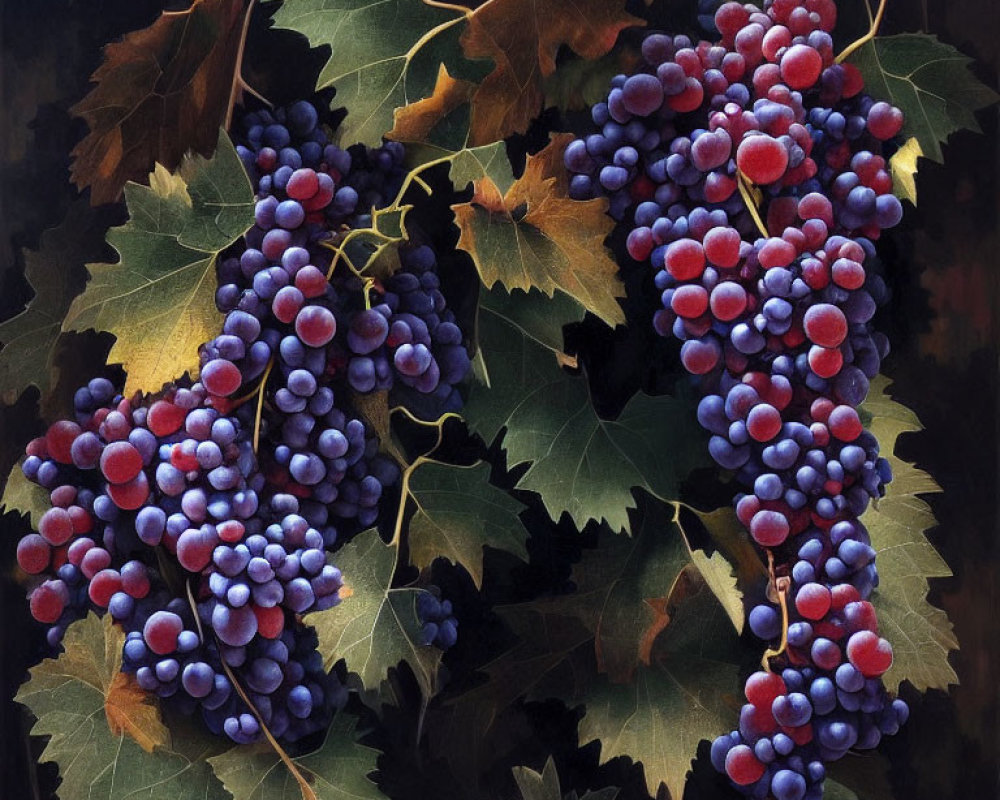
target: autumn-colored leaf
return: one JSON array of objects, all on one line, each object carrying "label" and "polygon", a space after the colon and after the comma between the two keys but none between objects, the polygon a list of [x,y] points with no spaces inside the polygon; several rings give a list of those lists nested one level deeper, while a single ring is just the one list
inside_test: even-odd
[{"label": "autumn-colored leaf", "polygon": [[469,81],[452,78],[445,65],[441,63],[433,92],[430,96],[394,110],[394,127],[386,134],[387,138],[399,141],[422,141],[427,139],[432,130],[449,114],[470,100],[477,86]]},{"label": "autumn-colored leaf", "polygon": [[542,79],[555,71],[557,50],[565,45],[583,58],[596,59],[610,51],[622,29],[635,25],[644,25],[643,21],[625,12],[625,0],[548,0],[544,4],[531,0],[495,0],[480,7],[471,17],[461,40],[466,56],[473,59],[490,58],[496,63],[495,69],[482,81],[473,99],[471,142],[475,145],[501,140],[516,132],[524,132],[542,108],[543,96]]},{"label": "autumn-colored leaf", "polygon": [[658,640],[650,666],[640,666],[633,684],[596,683],[583,694],[566,700],[584,703],[585,712],[578,731],[581,745],[597,738],[601,743],[601,764],[621,755],[642,762],[648,792],[655,797],[660,784],[665,783],[672,797],[681,798],[689,769],[700,740],[710,739],[729,728],[739,703],[738,692],[740,665],[739,641],[712,593],[705,587],[696,589],[681,603],[665,632]]},{"label": "autumn-colored leaf", "polygon": [[84,289],[86,273],[83,266],[88,258],[99,258],[106,248],[100,230],[96,226],[94,214],[82,200],[71,205],[66,217],[60,225],[42,233],[39,251],[25,251],[25,278],[36,293],[22,313],[0,324],[0,399],[10,405],[24,389],[32,385],[39,388],[43,406],[48,395],[56,387],[58,376],[57,343],[62,332],[62,320],[74,299]]},{"label": "autumn-colored leaf", "polygon": [[160,166],[153,174],[150,187],[131,183],[125,189],[130,221],[108,232],[108,240],[120,255],[118,264],[88,264],[92,276],[84,292],[71,303],[62,330],[106,330],[118,337],[109,355],[109,362],[122,364],[127,372],[126,394],[135,390],[156,391],[164,384],[198,368],[198,347],[218,333],[219,317],[215,302],[215,257],[253,224],[253,196],[249,181],[233,146],[224,131],[217,131],[218,143],[214,157],[207,161],[196,155],[187,156],[176,175],[171,176]]},{"label": "autumn-colored leaf", "polygon": [[184,11],[165,11],[150,27],[127,34],[121,41],[106,45],[103,62],[90,78],[97,84],[70,112],[87,120],[91,132],[73,149],[72,180],[79,188],[90,186],[93,205],[116,201],[127,181],[142,179],[157,162],[173,170],[190,149],[208,158],[216,147],[218,129],[224,125],[235,97],[249,4],[242,0],[196,0]]},{"label": "autumn-colored leaf", "polygon": [[508,290],[538,288],[550,297],[558,288],[612,326],[624,322],[624,314],[616,298],[624,297],[624,286],[618,279],[618,266],[603,243],[615,224],[606,214],[607,200],[574,201],[567,197],[565,171],[560,157],[572,136],[559,133],[539,154],[528,157],[523,176],[503,195],[493,181],[485,177],[474,182],[475,193],[471,201],[453,206],[461,236],[457,247],[470,253],[485,285],[490,288],[500,281]]}]

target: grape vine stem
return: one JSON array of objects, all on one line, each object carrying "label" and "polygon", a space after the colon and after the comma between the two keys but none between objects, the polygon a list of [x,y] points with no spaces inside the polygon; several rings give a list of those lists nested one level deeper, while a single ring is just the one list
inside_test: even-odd
[{"label": "grape vine stem", "polygon": [[260,713],[251,701],[227,663],[222,659],[222,666],[228,678],[240,697],[257,719],[264,734],[269,743],[299,785],[304,800],[318,800],[317,796],[314,791],[289,755],[280,745],[265,723]]},{"label": "grape vine stem", "polygon": [[249,86],[242,78],[242,67],[248,31],[256,0],[249,0],[245,13],[240,38],[239,47],[236,56],[234,74],[223,128],[227,130],[231,129],[232,118],[238,95],[240,91],[247,90],[259,98],[267,102],[263,97]]},{"label": "grape vine stem", "polygon": [[275,362],[273,355],[270,359],[261,379],[258,391],[257,408],[256,406],[253,439],[253,451],[256,455],[258,451],[259,439],[265,390],[268,379]]},{"label": "grape vine stem", "polygon": [[835,63],[839,64],[846,60],[852,54],[876,37],[887,7],[888,0],[880,0],[879,6],[874,19],[871,24],[869,31],[864,35],[845,48],[835,60]]},{"label": "grape vine stem", "polygon": [[748,180],[741,171],[737,171],[737,180],[740,193],[743,200],[754,222],[762,236],[768,237],[768,231],[762,220]]},{"label": "grape vine stem", "polygon": [[434,445],[424,454],[418,457],[404,469],[402,476],[400,502],[394,527],[393,535],[390,545],[399,548],[402,538],[403,523],[407,504],[410,497],[409,483],[413,474],[420,466],[430,463],[440,463],[429,457],[440,447],[443,440],[444,425],[450,419],[456,418],[461,419],[460,415],[454,412],[448,412],[433,422],[428,422],[415,417],[407,410],[395,407],[389,411],[402,410],[417,423],[437,428],[437,435]]}]

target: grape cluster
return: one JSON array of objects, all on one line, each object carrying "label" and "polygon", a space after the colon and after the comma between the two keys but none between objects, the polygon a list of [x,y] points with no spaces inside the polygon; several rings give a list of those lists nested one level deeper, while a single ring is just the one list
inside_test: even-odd
[{"label": "grape cluster", "polygon": [[[201,709],[207,722],[241,743],[259,736],[259,721],[236,694],[225,669],[237,674],[255,709],[274,734],[292,741],[325,725],[343,690],[322,672],[322,661],[295,615],[332,606],[339,600],[340,571],[327,563],[325,549],[336,540],[336,528],[313,529],[299,513],[299,500],[292,495],[267,492],[252,448],[247,407],[228,417],[208,405],[208,394],[200,383],[172,389],[150,403],[123,398],[106,379],[95,379],[75,395],[76,420],[56,422],[44,436],[30,442],[22,468],[28,478],[49,490],[52,507],[39,518],[38,532],[24,536],[18,547],[18,562],[27,573],[51,575],[30,593],[32,615],[51,626],[48,640],[55,647],[67,625],[90,609],[108,612],[125,631],[124,668],[135,673],[140,686],[164,698],[175,697],[183,710]],[[165,576],[159,571],[158,548],[176,559],[177,575]]]},{"label": "grape cluster", "polygon": [[[273,735],[291,742],[325,727],[346,693],[335,677],[325,672],[314,632],[300,616],[338,603],[342,574],[327,558],[342,538],[376,522],[385,489],[399,481],[399,468],[380,451],[376,434],[352,409],[353,395],[396,387],[428,396],[440,409],[455,408],[462,402],[454,387],[470,369],[462,335],[440,292],[433,249],[415,244],[400,246],[401,271],[372,286],[353,275],[330,279],[331,248],[350,227],[370,225],[369,211],[394,199],[402,182],[402,147],[340,149],[331,143],[314,104],[302,101],[280,110],[248,113],[239,124],[244,138],[237,150],[256,188],[255,227],[217,263],[216,304],[223,316],[218,335],[200,347],[200,379],[179,381],[152,396],[123,397],[107,379],[94,379],[74,395],[75,419],[56,422],[29,446],[21,468],[28,479],[49,491],[51,506],[18,545],[18,564],[35,579],[29,602],[34,617],[49,626],[49,643],[57,647],[67,626],[90,610],[110,614],[126,633],[122,668],[134,674],[139,685],[191,713],[199,711],[210,729],[240,743],[256,741],[264,724]],[[435,610],[433,638],[443,647],[453,645],[457,632],[448,608]],[[381,302],[367,310],[373,293]],[[383,323],[373,332],[371,315]]]},{"label": "grape cluster", "polygon": [[[370,212],[394,200],[402,184],[403,146],[390,142],[375,150],[358,145],[345,151],[330,143],[314,106],[302,100],[286,109],[251,113],[242,121],[245,140],[237,149],[257,189],[254,227],[247,233],[243,250],[220,262],[217,307],[228,316],[221,335],[202,350],[202,380],[211,393],[228,398],[262,375],[270,362],[276,364],[287,384],[274,395],[280,412],[293,415],[307,410],[318,390],[321,406],[326,404],[324,383],[344,372],[349,389],[362,394],[399,387],[399,401],[406,401],[405,388],[430,397],[432,411],[455,410],[462,402],[454,388],[471,367],[463,336],[441,293],[434,250],[424,244],[400,247],[401,270],[381,283],[367,282],[343,269],[331,276],[332,250],[348,229],[370,225]],[[295,480],[310,487],[324,480],[318,453],[287,461]],[[301,419],[293,425],[299,438],[307,434]]]},{"label": "grape cluster", "polygon": [[429,591],[424,591],[418,596],[416,606],[417,614],[422,625],[420,643],[425,646],[435,646],[442,650],[446,650],[452,647],[457,641],[457,631],[458,621],[454,618],[452,605],[449,600],[443,600]]},{"label": "grape cluster", "polygon": [[904,702],[890,698],[880,678],[892,663],[892,647],[880,636],[870,595],[878,580],[870,537],[858,519],[893,476],[874,436],[865,431],[856,408],[864,399],[889,345],[871,322],[887,291],[875,268],[875,240],[903,216],[886,167],[886,147],[903,128],[901,111],[864,95],[861,75],[853,65],[836,63],[830,34],[838,12],[833,0],[766,0],[762,8],[733,2],[714,4],[715,43],[652,32],[643,40],[641,72],[614,77],[607,99],[591,112],[598,130],[571,143],[564,152],[572,197],[609,197],[609,214],[629,226],[626,245],[630,257],[651,264],[663,307],[653,317],[656,332],[682,340],[681,361],[702,387],[698,421],[710,434],[709,453],[746,490],[735,498],[738,519],[774,560],[768,600],[750,611],[749,628],[772,647],[765,669],[749,678],[738,730],[713,742],[712,763],[749,797],[791,800],[821,797],[826,764],[854,748],[875,748],[882,735],[894,733],[909,713]]},{"label": "grape cluster", "polygon": [[454,411],[461,407],[461,399],[455,387],[468,373],[470,362],[461,331],[440,290],[440,281],[436,272],[436,256],[430,247],[425,245],[400,251],[402,270],[386,280],[377,305],[355,310],[347,319],[346,353],[348,382],[355,391],[364,393],[376,390],[387,390],[398,384],[430,396],[441,411]]}]

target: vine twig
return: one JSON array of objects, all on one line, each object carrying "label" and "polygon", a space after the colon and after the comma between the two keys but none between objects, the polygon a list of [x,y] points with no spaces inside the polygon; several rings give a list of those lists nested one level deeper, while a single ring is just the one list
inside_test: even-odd
[{"label": "vine twig", "polygon": [[230,681],[240,697],[256,718],[264,735],[281,760],[297,782],[302,792],[303,800],[318,800],[317,796],[314,791],[289,755],[279,744],[268,728],[258,710],[251,701],[229,666],[224,659],[221,659],[222,667]]},{"label": "vine twig", "polygon": [[269,102],[247,84],[242,77],[242,67],[249,26],[256,0],[249,0],[246,11],[240,36],[239,46],[236,57],[234,73],[224,125],[225,130],[230,129],[237,96],[241,90],[247,90],[266,102]]},{"label": "vine twig", "polygon": [[258,451],[261,422],[265,390],[268,379],[276,360],[272,356],[262,376],[258,390],[258,398],[255,416],[253,439],[253,451],[256,455]]},{"label": "vine twig", "polygon": [[737,182],[741,196],[753,220],[762,236],[768,237],[769,233],[761,218],[757,204],[754,198],[749,184],[746,178],[741,171],[737,171]]},{"label": "vine twig", "polygon": [[835,59],[835,63],[840,64],[855,52],[871,40],[875,38],[885,14],[888,0],[880,0],[879,6],[873,21],[868,32],[845,48]]}]

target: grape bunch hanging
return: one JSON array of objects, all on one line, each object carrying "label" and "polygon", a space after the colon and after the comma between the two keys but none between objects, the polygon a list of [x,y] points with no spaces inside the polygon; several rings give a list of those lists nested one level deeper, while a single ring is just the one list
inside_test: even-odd
[{"label": "grape bunch hanging", "polygon": [[882,735],[895,733],[908,716],[906,703],[888,696],[879,678],[892,665],[892,647],[879,633],[869,595],[878,582],[870,536],[858,519],[891,478],[891,469],[856,413],[889,346],[871,323],[886,286],[871,268],[880,231],[899,223],[903,211],[886,168],[885,147],[904,125],[900,110],[867,96],[857,68],[836,62],[831,34],[838,10],[832,0],[772,0],[760,8],[728,1],[716,11],[717,44],[653,32],[641,44],[645,71],[613,79],[607,100],[592,107],[597,131],[570,144],[565,154],[573,195],[581,200],[603,193],[618,220],[631,211],[628,255],[652,266],[663,306],[652,322],[658,334],[682,340],[681,361],[703,390],[697,420],[711,434],[709,453],[746,490],[735,498],[737,516],[769,558],[771,582],[768,601],[750,611],[749,626],[768,646],[761,671],[749,677],[738,729],[713,741],[711,762],[749,796],[793,800],[820,797],[827,764],[853,748],[874,749]]},{"label": "grape bunch hanging", "polygon": [[[344,150],[331,143],[314,104],[301,100],[284,109],[248,113],[236,122],[237,151],[256,189],[255,226],[217,264],[220,334],[200,348],[200,380],[179,382],[153,395],[124,398],[106,378],[95,379],[75,393],[75,419],[57,422],[27,447],[24,476],[50,492],[51,507],[18,546],[18,562],[27,573],[46,577],[30,594],[31,612],[49,628],[49,643],[56,647],[68,625],[92,609],[107,611],[126,632],[122,669],[134,673],[140,687],[172,702],[187,714],[199,710],[209,729],[244,744],[262,738],[261,723],[275,736],[289,743],[328,726],[332,712],[346,700],[346,691],[324,667],[314,632],[300,616],[337,605],[343,576],[326,555],[344,538],[377,521],[384,493],[398,482],[399,470],[369,425],[352,412],[352,396],[381,391],[426,395],[436,415],[461,406],[456,387],[471,366],[462,335],[439,289],[434,249],[426,245],[408,244],[400,255],[403,268],[378,287],[333,264],[336,236],[370,222],[370,211],[389,204],[401,188],[403,148],[394,142],[374,150],[360,146]],[[427,617],[426,644],[448,648],[458,633],[447,602],[426,608],[426,600],[417,610]]]}]

